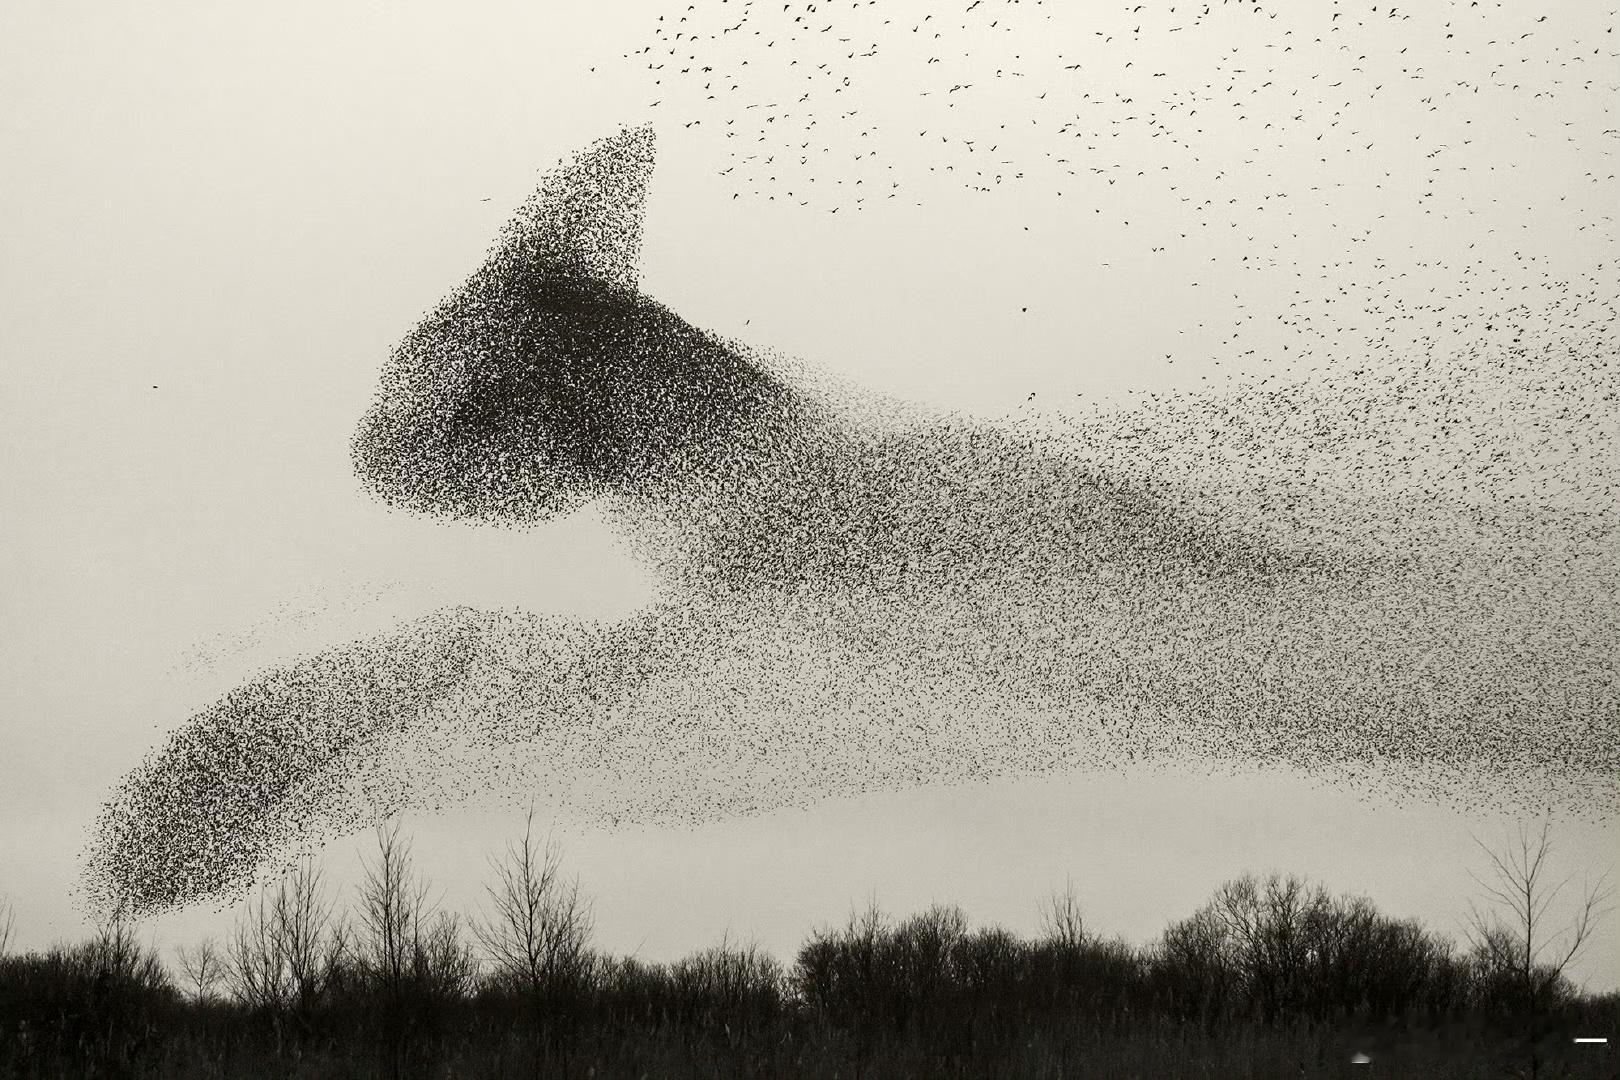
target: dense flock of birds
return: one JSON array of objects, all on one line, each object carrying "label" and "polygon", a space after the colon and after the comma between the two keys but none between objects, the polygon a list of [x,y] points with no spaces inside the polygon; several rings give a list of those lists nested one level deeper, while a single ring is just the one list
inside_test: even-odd
[{"label": "dense flock of birds", "polygon": [[[1199,273],[1277,283],[1264,311],[1237,305],[1223,356],[1270,361],[1208,387],[993,422],[891,402],[688,323],[639,289],[639,243],[655,151],[652,125],[608,137],[548,177],[474,273],[399,343],[354,442],[354,467],[371,495],[399,509],[479,525],[524,527],[593,503],[660,577],[657,600],[619,623],[456,607],[259,675],[177,728],[107,801],[87,866],[93,896],[148,912],[240,890],[287,852],[394,812],[511,798],[595,822],[695,822],[865,791],[1074,769],[1287,766],[1369,794],[1612,815],[1620,772],[1620,545],[1616,527],[1620,322],[1606,102],[1616,93],[1611,11],[1445,6],[1182,4],[1081,11],[1032,0],[976,0],[906,18],[897,4],[707,0],[667,11],[628,59],[652,82],[654,125],[678,138],[713,138],[732,194],[835,212],[969,194],[1031,200],[1031,213],[1138,214],[1152,255],[1207,229],[1232,238]],[[1512,156],[1545,137],[1542,159]],[[1560,33],[1563,18],[1602,32]]]}]

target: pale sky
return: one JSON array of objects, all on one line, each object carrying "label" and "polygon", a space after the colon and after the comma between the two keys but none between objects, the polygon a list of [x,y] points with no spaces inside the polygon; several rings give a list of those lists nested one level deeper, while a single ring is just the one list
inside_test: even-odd
[{"label": "pale sky", "polygon": [[[1378,265],[1380,289],[1459,291],[1466,262],[1526,303],[1551,279],[1614,283],[1614,38],[1552,106],[1420,108],[1414,94],[1345,118],[1393,148],[1356,155],[1337,192],[1301,198],[1318,179],[1309,152],[1174,172],[1200,191],[1253,196],[1263,183],[1296,192],[1296,229],[1258,218],[1176,239],[1191,211],[1147,180],[1060,196],[1032,181],[986,195],[939,178],[940,157],[898,137],[884,145],[907,195],[855,213],[768,199],[717,175],[730,151],[703,106],[655,91],[622,55],[645,44],[657,4],[475,3],[225,5],[160,1],[139,6],[17,2],[0,12],[0,343],[9,392],[0,397],[0,635],[7,658],[0,679],[0,892],[13,901],[24,947],[84,932],[69,893],[99,800],[170,730],[252,672],[453,602],[612,618],[644,604],[654,586],[588,510],[525,533],[425,521],[369,503],[350,474],[346,445],[391,345],[469,270],[543,169],[623,124],[653,119],[661,139],[644,246],[644,289],[688,318],[881,392],[994,418],[1127,392],[1183,388],[1262,371],[1288,334],[1274,318],[1301,265],[1319,270],[1313,290],[1356,296]],[[602,946],[667,959],[730,934],[787,955],[808,930],[874,897],[889,911],[959,901],[972,919],[1032,931],[1040,899],[1072,877],[1097,927],[1143,942],[1243,870],[1296,870],[1456,933],[1479,859],[1469,834],[1499,839],[1515,822],[1446,806],[1388,805],[1280,772],[1216,775],[1068,775],[868,796],[697,828],[611,831],[557,823],[568,862],[596,902]],[[422,863],[454,904],[473,900],[483,857],[521,827],[520,815],[471,810],[412,822]],[[899,66],[866,91],[889,125],[954,123],[961,138],[1020,114],[993,97],[946,117]],[[1620,849],[1620,824],[1611,819],[1558,825],[1565,867],[1601,873]],[[1460,211],[1444,226],[1415,211],[1434,162],[1399,147],[1450,123],[1460,135],[1435,199]],[[1581,53],[1612,14],[1566,2],[1536,32]],[[1168,70],[1203,70],[1253,36],[1235,26],[1153,59]],[[1113,30],[1121,16],[1075,9],[1028,40],[1092,50],[1088,18]],[[1448,53],[1423,57],[1434,85],[1487,82],[1491,64]],[[1594,986],[1616,986],[1620,936],[1612,922],[1584,969]],[[168,944],[222,924],[206,909],[161,919],[152,931]],[[1362,63],[1394,84],[1412,63],[1393,48]],[[1476,52],[1520,31],[1518,15],[1501,15]],[[1234,271],[1255,236],[1276,266]],[[360,837],[334,841],[334,876],[344,878]],[[1327,53],[1277,78],[1308,81]],[[999,38],[984,47],[998,59],[1019,53]]]}]

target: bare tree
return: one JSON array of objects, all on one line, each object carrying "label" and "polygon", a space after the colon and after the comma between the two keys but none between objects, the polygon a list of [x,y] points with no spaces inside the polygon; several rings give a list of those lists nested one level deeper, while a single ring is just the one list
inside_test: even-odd
[{"label": "bare tree", "polygon": [[491,911],[474,927],[476,934],[500,975],[533,996],[577,986],[588,974],[592,960],[589,944],[593,921],[589,904],[581,898],[577,880],[565,882],[561,876],[561,856],[554,842],[541,843],[534,833],[533,810],[529,812],[522,842],[509,842],[502,858],[490,860],[496,879],[486,888]]},{"label": "bare tree", "polygon": [[13,905],[9,898],[0,898],[0,957],[8,953],[15,929],[15,914]]},{"label": "bare tree", "polygon": [[412,971],[417,942],[421,941],[422,925],[429,917],[428,887],[426,882],[417,880],[412,870],[410,841],[400,839],[398,821],[377,827],[377,862],[365,864],[365,880],[360,883],[359,944],[361,962],[372,979],[386,989],[397,992],[402,989]]},{"label": "bare tree", "polygon": [[431,898],[431,883],[414,870],[409,841],[401,838],[397,821],[377,828],[377,861],[366,863],[360,894],[354,950],[362,974],[397,1003],[409,995],[452,998],[469,990],[478,972],[478,959],[466,942],[461,919],[440,909]]},{"label": "bare tree", "polygon": [[77,948],[78,954],[100,984],[136,986],[151,990],[173,989],[168,973],[155,949],[141,944],[136,934],[135,925],[122,907],[115,909],[97,928],[92,939]]},{"label": "bare tree", "polygon": [[733,1024],[745,1028],[757,1020],[775,1015],[781,1004],[786,981],[781,963],[754,944],[739,947],[724,938],[719,945],[702,950],[676,962],[669,969],[669,975],[678,997],[700,1023],[713,1027],[724,1026],[729,1033]]},{"label": "bare tree", "polygon": [[226,949],[225,980],[232,995],[248,1007],[258,1009],[278,1009],[286,1003],[286,979],[283,965],[284,959],[275,938],[273,912],[265,893],[261,892],[255,901],[250,900],[239,915]]},{"label": "bare tree", "polygon": [[247,905],[226,948],[222,976],[236,997],[250,1006],[277,1009],[293,1006],[306,1010],[332,983],[347,951],[346,933],[325,890],[322,871],[306,859]]},{"label": "bare tree", "polygon": [[1230,932],[1208,904],[1194,914],[1167,927],[1155,951],[1155,966],[1178,1012],[1189,1018],[1196,1017],[1212,1021],[1225,1014],[1238,988],[1239,975],[1230,958]]},{"label": "bare tree", "polygon": [[423,935],[416,956],[417,974],[430,993],[441,997],[456,998],[472,991],[479,972],[479,962],[464,933],[462,920],[452,912],[438,911]]},{"label": "bare tree", "polygon": [[1311,943],[1305,931],[1308,924],[1318,919],[1312,915],[1332,905],[1322,888],[1313,888],[1300,877],[1273,874],[1261,881],[1250,874],[1222,885],[1211,902],[1210,911],[1229,934],[1231,960],[1242,977],[1251,1001],[1271,1020],[1297,1005],[1309,958]]},{"label": "bare tree", "polygon": [[1082,946],[1087,940],[1082,908],[1072,878],[1061,893],[1053,891],[1041,909],[1041,924],[1043,933],[1047,940],[1057,945],[1071,949]]},{"label": "bare tree", "polygon": [[275,939],[283,955],[292,998],[301,1008],[307,1008],[324,989],[343,949],[343,932],[334,920],[334,908],[324,889],[322,872],[307,858],[280,881],[273,908]]},{"label": "bare tree", "polygon": [[1495,851],[1475,836],[1474,841],[1487,858],[1488,870],[1469,873],[1484,895],[1470,906],[1468,934],[1481,973],[1511,994],[1507,1004],[1521,1015],[1528,1044],[1528,1075],[1540,1075],[1540,1047],[1548,1011],[1569,989],[1569,971],[1588,946],[1596,929],[1611,911],[1614,894],[1607,871],[1595,880],[1585,880],[1579,893],[1567,892],[1575,875],[1556,876],[1552,869],[1553,844],[1549,822],[1543,822],[1538,832],[1521,826],[1516,841],[1510,840]]},{"label": "bare tree", "polygon": [[213,939],[206,939],[195,947],[181,946],[177,951],[178,966],[192,989],[194,1001],[203,1002],[211,999],[214,989],[226,976],[226,957]]}]

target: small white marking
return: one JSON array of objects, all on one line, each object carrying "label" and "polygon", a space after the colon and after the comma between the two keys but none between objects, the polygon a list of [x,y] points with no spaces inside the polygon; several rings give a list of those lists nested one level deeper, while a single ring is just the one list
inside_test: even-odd
[{"label": "small white marking", "polygon": [[1608,1037],[1576,1037],[1573,1041],[1578,1044],[1608,1044]]},{"label": "small white marking", "polygon": [[1351,1064],[1371,1064],[1371,1058],[1364,1053],[1358,1052],[1351,1059]]}]

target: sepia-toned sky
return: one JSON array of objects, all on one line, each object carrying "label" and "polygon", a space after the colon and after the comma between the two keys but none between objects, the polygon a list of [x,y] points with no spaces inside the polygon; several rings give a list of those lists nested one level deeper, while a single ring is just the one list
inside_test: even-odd
[{"label": "sepia-toned sky", "polygon": [[[0,11],[0,636],[0,893],[13,902],[25,947],[84,931],[72,894],[79,853],[103,796],[187,716],[257,670],[451,603],[613,618],[642,606],[657,587],[589,510],[524,532],[415,519],[366,500],[349,470],[347,441],[391,345],[470,269],[545,168],[624,124],[653,120],[661,143],[647,220],[643,288],[689,319],[879,392],[992,418],[1070,412],[1135,391],[1187,390],[1266,372],[1290,336],[1277,311],[1304,266],[1317,293],[1364,289],[1377,265],[1382,291],[1456,290],[1471,259],[1521,302],[1558,280],[1614,282],[1614,13],[1576,2],[1538,6],[1548,50],[1595,51],[1553,107],[1467,108],[1472,145],[1447,166],[1400,145],[1465,113],[1411,111],[1412,95],[1349,116],[1375,147],[1337,160],[1333,198],[1301,198],[1297,228],[1241,220],[1156,250],[1192,218],[1164,187],[1126,174],[1102,205],[1089,187],[1030,181],[980,193],[939,175],[949,159],[923,141],[876,135],[902,197],[854,205],[791,198],[733,172],[721,114],[654,86],[632,60],[658,16],[686,5],[555,3],[94,4],[27,0]],[[695,828],[611,830],[554,822],[569,865],[595,900],[602,945],[664,959],[730,935],[788,954],[808,927],[874,899],[889,911],[960,901],[971,918],[1032,931],[1042,897],[1071,878],[1097,927],[1144,941],[1241,871],[1296,870],[1458,933],[1480,857],[1471,836],[1498,841],[1519,822],[1453,805],[1394,804],[1281,771],[1146,772],[1064,775],[864,796]],[[454,905],[475,902],[484,858],[521,827],[521,814],[470,807],[411,822],[420,860]],[[959,125],[958,138],[1025,116],[993,97],[943,115],[902,64],[869,80],[870,107],[890,119]],[[1169,170],[1203,193],[1230,182],[1300,194],[1319,182],[1310,155],[1281,152],[1257,165]],[[1620,825],[1611,818],[1557,823],[1562,865],[1578,875],[1614,864]],[[1167,70],[1196,68],[1252,41],[1234,25],[1151,57]],[[166,944],[218,929],[229,914],[199,909],[161,919],[151,930]],[[1611,922],[1583,970],[1594,988],[1618,985],[1620,930]],[[1429,57],[1434,85],[1486,78],[1460,50]],[[1033,45],[1086,34],[1090,10],[1022,30]],[[1411,78],[1394,48],[1360,60],[1373,81]],[[332,843],[334,880],[352,874],[362,835]],[[1234,274],[1248,240],[1276,253],[1270,271]],[[1479,33],[1481,58],[1524,19],[1505,13]],[[1462,216],[1439,223],[1412,209],[1428,190]],[[1312,364],[1354,358],[1348,335],[1324,345]],[[1048,168],[1032,135],[1018,144],[1031,177]],[[1310,61],[1277,77],[1310,82]],[[985,54],[1018,54],[998,37]]]}]

